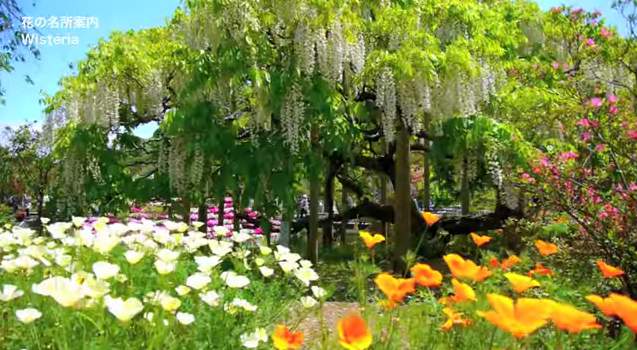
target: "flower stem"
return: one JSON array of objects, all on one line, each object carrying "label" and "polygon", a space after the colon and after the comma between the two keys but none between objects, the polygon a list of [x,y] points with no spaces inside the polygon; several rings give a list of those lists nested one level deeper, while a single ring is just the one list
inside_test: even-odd
[{"label": "flower stem", "polygon": [[386,345],[385,348],[387,350],[390,348],[391,341],[393,333],[393,331],[395,320],[395,316],[397,308],[394,308],[390,314],[389,328],[388,332]]}]

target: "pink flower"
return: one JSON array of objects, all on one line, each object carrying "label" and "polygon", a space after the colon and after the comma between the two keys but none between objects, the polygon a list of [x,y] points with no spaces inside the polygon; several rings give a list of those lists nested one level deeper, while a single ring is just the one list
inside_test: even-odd
[{"label": "pink flower", "polygon": [[637,140],[637,131],[635,130],[631,130],[627,131],[627,133],[628,137],[634,140]]},{"label": "pink flower", "polygon": [[514,134],[513,133],[510,137],[511,142],[512,141],[517,140],[517,136]]},{"label": "pink flower", "polygon": [[524,179],[529,179],[530,177],[530,175],[526,173],[523,173],[522,176]]},{"label": "pink flower", "polygon": [[588,102],[590,103],[591,107],[596,108],[602,107],[603,101],[601,98],[595,97]]},{"label": "pink flower", "polygon": [[591,22],[591,26],[594,27],[596,27],[598,24],[599,23],[595,20]]},{"label": "pink flower", "polygon": [[595,43],[594,39],[590,38],[588,38],[585,44],[585,46],[594,46],[595,44]]},{"label": "pink flower", "polygon": [[557,7],[552,7],[551,10],[551,12],[555,13],[559,13],[563,10],[561,9],[563,8],[559,7],[555,6]]},{"label": "pink flower", "polygon": [[610,94],[608,97],[608,101],[612,104],[616,103],[618,100],[617,96],[613,94]]},{"label": "pink flower", "polygon": [[601,152],[605,150],[606,146],[603,144],[598,144],[597,146],[596,144],[595,151]]},{"label": "pink flower", "polygon": [[599,126],[599,122],[597,121],[591,121],[590,124],[592,128],[595,128]]},{"label": "pink flower", "polygon": [[632,192],[633,191],[637,190],[637,184],[631,184],[630,186],[629,184],[629,188]]},{"label": "pink flower", "polygon": [[564,70],[567,70],[569,68],[569,64],[567,63],[563,63],[563,64],[562,66]]},{"label": "pink flower", "polygon": [[586,142],[590,140],[592,137],[590,133],[588,132],[583,132],[581,135],[582,141]]},{"label": "pink flower", "polygon": [[561,65],[557,62],[555,60],[552,64],[552,66],[554,69],[558,69],[560,66]]},{"label": "pink flower", "polygon": [[560,154],[560,158],[561,160],[565,160],[577,158],[577,154],[573,151],[568,151],[570,152],[564,152]]},{"label": "pink flower", "polygon": [[536,62],[533,66],[533,69],[536,70],[539,68],[538,62],[537,64]]},{"label": "pink flower", "polygon": [[589,123],[588,119],[582,119],[578,121],[577,125],[583,127],[590,127],[590,123]]},{"label": "pink flower", "polygon": [[584,9],[580,7],[578,8],[577,8],[571,11],[571,13],[576,15],[580,14],[583,10]]},{"label": "pink flower", "polygon": [[615,115],[617,114],[619,110],[617,106],[610,106],[609,111],[610,114]]},{"label": "pink flower", "polygon": [[605,38],[607,38],[611,36],[612,34],[612,32],[605,27],[602,27],[601,30],[601,36]]}]

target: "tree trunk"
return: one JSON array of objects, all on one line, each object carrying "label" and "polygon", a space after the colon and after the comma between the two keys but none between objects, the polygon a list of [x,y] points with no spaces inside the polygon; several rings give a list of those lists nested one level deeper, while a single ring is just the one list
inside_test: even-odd
[{"label": "tree trunk", "polygon": [[[431,204],[430,172],[430,168],[429,155],[428,151],[425,151],[424,154],[423,172],[424,200],[424,211],[431,211],[430,202]],[[429,114],[425,112],[424,124],[425,122],[425,131],[428,132],[430,131],[429,124]],[[429,140],[425,139],[426,144],[429,146]]]},{"label": "tree trunk", "polygon": [[469,187],[468,160],[466,156],[463,158],[462,171],[461,196],[461,203],[462,215],[467,215],[470,211],[470,194]]},{"label": "tree trunk", "polygon": [[327,248],[331,248],[333,241],[333,218],[334,214],[333,205],[334,190],[335,166],[331,161],[328,166],[327,177],[326,175],[324,193],[325,209],[328,219],[323,227],[322,236],[323,234],[323,246]]},{"label": "tree trunk", "polygon": [[[380,182],[381,202],[382,206],[387,204],[388,181],[387,176],[381,172],[380,177]],[[381,221],[381,235],[387,238],[388,230],[388,223],[385,221]],[[385,155],[388,151],[388,145],[384,136],[381,140],[382,154]]]},{"label": "tree trunk", "polygon": [[[318,214],[320,181],[318,172],[312,171],[310,174],[310,211],[309,234],[307,247],[308,251],[307,254],[308,258],[313,264],[317,264],[318,254]],[[313,124],[311,128],[311,140],[314,150],[317,151],[318,145],[318,124]]]},{"label": "tree trunk", "polygon": [[263,219],[262,230],[263,228],[263,234],[265,235],[266,239],[267,246],[271,246],[271,225],[270,218],[264,216]]},{"label": "tree trunk", "polygon": [[208,209],[205,198],[204,198],[198,208],[198,221],[203,223],[203,225],[199,227],[198,231],[205,233],[207,232],[207,213]]},{"label": "tree trunk", "polygon": [[410,150],[409,139],[409,135],[405,125],[399,120],[396,134],[395,185],[394,205],[395,209],[394,236],[394,272],[402,274],[406,269],[405,261],[403,259],[409,248],[411,241],[411,209],[410,182],[410,167],[409,156]]},{"label": "tree trunk", "polygon": [[291,222],[294,215],[286,210],[283,214],[280,230],[278,244],[289,248],[290,238]]},{"label": "tree trunk", "polygon": [[182,200],[182,204],[183,206],[182,210],[183,216],[182,221],[189,225],[190,225],[191,220],[190,219],[190,198],[187,198]]},{"label": "tree trunk", "polygon": [[219,205],[218,206],[218,219],[217,217],[218,222],[217,226],[225,226],[224,223],[225,199],[225,195],[221,200]]},{"label": "tree trunk", "polygon": [[[347,227],[348,221],[345,217],[341,217],[340,224],[341,245],[344,247],[346,244]],[[339,212],[341,215],[347,211],[348,207],[348,191],[347,187],[343,185],[342,189],[341,208]],[[347,177],[347,169],[346,166],[343,170],[343,175]]]},{"label": "tree trunk", "polygon": [[242,221],[238,218],[237,213],[244,209],[238,207],[240,204],[240,194],[235,192],[233,192],[233,214],[234,214],[233,218],[234,230],[238,232],[240,230],[241,226],[240,221]]}]

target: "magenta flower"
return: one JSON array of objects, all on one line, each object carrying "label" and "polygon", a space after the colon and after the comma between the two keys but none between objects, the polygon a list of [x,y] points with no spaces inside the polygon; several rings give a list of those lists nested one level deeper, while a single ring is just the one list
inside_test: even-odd
[{"label": "magenta flower", "polygon": [[605,38],[607,38],[611,36],[612,34],[612,32],[605,27],[602,27],[601,30],[601,36]]},{"label": "magenta flower", "polygon": [[600,152],[604,151],[606,147],[605,146],[604,144],[598,144],[597,146],[596,144],[595,151]]},{"label": "magenta flower", "polygon": [[582,141],[586,142],[590,140],[592,137],[590,133],[591,132],[583,132],[581,135]]},{"label": "magenta flower", "polygon": [[557,62],[555,60],[552,64],[552,66],[554,69],[558,69],[560,66],[561,65]]},{"label": "magenta flower", "polygon": [[585,44],[585,46],[586,46],[590,47],[595,45],[595,43],[594,39],[590,38],[588,38]]},{"label": "magenta flower", "polygon": [[635,130],[631,130],[627,131],[627,133],[628,137],[634,140],[637,140],[637,131]]},{"label": "magenta flower", "polygon": [[629,188],[632,192],[633,191],[637,190],[637,184],[631,184],[630,186],[629,184]]},{"label": "magenta flower", "polygon": [[618,100],[617,96],[613,94],[610,94],[608,97],[608,101],[612,104],[616,103]]},{"label": "magenta flower", "polygon": [[601,98],[595,97],[589,101],[591,107],[596,108],[598,108],[602,106],[603,105],[603,101]]},{"label": "magenta flower", "polygon": [[590,123],[589,123],[588,119],[582,119],[578,121],[577,125],[583,127],[590,127]]}]

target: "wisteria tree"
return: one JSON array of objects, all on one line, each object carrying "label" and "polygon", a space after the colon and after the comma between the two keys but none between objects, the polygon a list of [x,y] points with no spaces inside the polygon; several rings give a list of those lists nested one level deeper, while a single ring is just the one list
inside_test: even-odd
[{"label": "wisteria tree", "polygon": [[[424,230],[425,224],[411,201],[409,182],[409,151],[416,149],[426,150],[441,132],[440,124],[449,117],[476,115],[508,80],[504,69],[530,41],[541,17],[537,6],[528,2],[494,1],[426,1],[401,2],[347,1],[342,3],[261,1],[187,1],[185,11],[179,10],[167,27],[139,33],[116,33],[88,56],[77,77],[70,77],[50,108],[69,119],[99,125],[105,130],[129,134],[135,125],[153,120],[161,122],[161,139],[157,148],[159,174],[166,174],[172,189],[185,200],[224,196],[228,189],[239,198],[255,198],[255,204],[271,214],[282,204],[289,208],[293,202],[292,184],[308,173],[312,198],[317,200],[321,170],[326,162],[367,168],[387,175],[394,188],[394,209],[365,203],[348,214],[354,215],[366,206],[386,221],[394,222],[396,262],[407,252],[412,232]],[[315,261],[318,222],[314,200],[311,210],[309,256]],[[486,226],[479,218],[473,228],[455,222],[461,232],[501,225],[499,215],[494,215]],[[379,141],[385,142],[387,152],[375,157]]]}]

